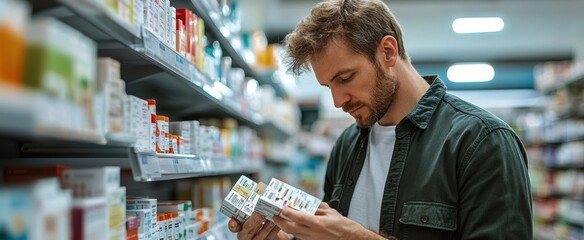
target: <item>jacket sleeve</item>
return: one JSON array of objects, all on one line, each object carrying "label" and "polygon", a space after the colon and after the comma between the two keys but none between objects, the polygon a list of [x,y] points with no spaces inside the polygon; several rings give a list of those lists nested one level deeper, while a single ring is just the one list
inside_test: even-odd
[{"label": "jacket sleeve", "polygon": [[335,177],[333,176],[335,171],[335,166],[334,162],[337,160],[337,156],[336,152],[338,143],[338,140],[337,142],[331,151],[329,159],[327,165],[324,182],[324,196],[322,200],[324,202],[329,203],[330,199],[331,199],[334,185],[334,181]]},{"label": "jacket sleeve", "polygon": [[533,238],[532,215],[532,201],[527,166],[527,158],[521,143],[517,137],[511,130],[502,128],[491,131],[475,140],[468,149],[463,159],[461,176],[458,183],[459,203],[458,221],[460,229],[458,238],[467,240],[474,239],[507,239],[520,240]]}]

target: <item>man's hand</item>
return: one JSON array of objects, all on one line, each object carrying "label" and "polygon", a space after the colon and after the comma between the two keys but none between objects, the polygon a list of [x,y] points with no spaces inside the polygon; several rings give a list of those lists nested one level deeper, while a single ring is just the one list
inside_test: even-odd
[{"label": "man's hand", "polygon": [[386,239],[373,232],[366,229],[359,224],[343,216],[334,209],[329,207],[326,203],[322,202],[314,216],[287,207],[282,210],[282,215],[290,219],[289,221],[277,216],[273,216],[274,223],[284,231],[293,235],[302,240],[349,239]]},{"label": "man's hand", "polygon": [[262,240],[266,239],[270,240],[274,239],[281,240],[289,240],[289,235],[285,233],[271,221],[266,220],[263,216],[259,214],[254,212],[243,224],[243,226],[233,219],[234,218],[230,219],[228,226],[230,231],[237,234],[238,239],[243,240],[251,239],[256,240]]}]

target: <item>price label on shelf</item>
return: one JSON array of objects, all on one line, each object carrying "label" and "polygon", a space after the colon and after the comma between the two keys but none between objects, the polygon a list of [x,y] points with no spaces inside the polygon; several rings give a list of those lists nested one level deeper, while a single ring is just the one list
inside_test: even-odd
[{"label": "price label on shelf", "polygon": [[139,169],[140,177],[143,179],[152,179],[161,178],[161,170],[159,162],[156,156],[152,155],[144,154],[137,154],[138,158],[137,160]]},{"label": "price label on shelf", "polygon": [[144,45],[146,53],[159,59],[161,58],[160,55],[160,48],[159,44],[160,42],[154,34],[148,30],[144,29],[143,34]]}]

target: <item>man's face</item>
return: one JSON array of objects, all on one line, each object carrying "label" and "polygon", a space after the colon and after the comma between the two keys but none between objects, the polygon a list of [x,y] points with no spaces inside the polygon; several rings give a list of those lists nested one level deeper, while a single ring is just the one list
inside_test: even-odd
[{"label": "man's face", "polygon": [[311,65],[320,84],[329,87],[332,94],[335,107],[340,108],[355,118],[359,127],[369,127],[380,120],[387,112],[392,100],[398,85],[397,81],[386,73],[382,68],[378,61],[374,64],[364,55],[354,53],[342,40],[332,40],[326,45],[325,49],[311,60]]}]

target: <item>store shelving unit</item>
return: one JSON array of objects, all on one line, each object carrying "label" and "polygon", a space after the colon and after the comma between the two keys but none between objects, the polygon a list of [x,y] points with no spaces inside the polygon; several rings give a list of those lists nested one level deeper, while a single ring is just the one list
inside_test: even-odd
[{"label": "store shelving unit", "polygon": [[251,68],[245,61],[236,48],[234,48],[230,40],[232,36],[220,17],[220,10],[216,1],[202,0],[204,1],[192,0],[184,1],[172,0],[172,4],[178,7],[189,8],[193,9],[195,14],[196,14],[204,20],[206,29],[210,30],[214,37],[220,44],[227,54],[232,57],[233,65],[241,68],[245,71],[246,75],[257,80],[261,84],[267,84],[272,86],[278,96],[286,98],[287,94],[282,84],[274,80],[271,74],[264,74]]},{"label": "store shelving unit", "polygon": [[[128,93],[141,98],[153,98],[157,100],[157,111],[170,117],[174,120],[185,120],[200,117],[227,117],[236,119],[240,124],[256,130],[262,136],[274,139],[288,139],[292,134],[291,130],[259,115],[241,108],[230,89],[220,83],[215,82],[146,30],[142,30],[126,24],[98,4],[88,0],[57,0],[43,2],[34,0],[44,7],[34,14],[57,17],[98,43],[98,56],[109,56],[121,62],[122,77],[126,82]],[[63,133],[62,129],[44,128],[36,123],[35,109],[30,107],[35,98],[24,95],[10,98],[15,103],[0,101],[0,113],[6,120],[0,121],[0,136],[10,139],[27,142],[21,144],[18,165],[69,164],[75,166],[100,166],[111,165],[131,168],[134,180],[140,182],[234,174],[245,174],[258,172],[264,164],[260,161],[228,158],[205,158],[193,155],[161,154],[140,151],[132,147],[137,139],[124,135],[107,135],[77,131]],[[243,59],[208,16],[203,16],[209,29],[219,40],[226,53],[234,59],[234,65],[243,68],[248,76],[255,77],[259,76]],[[188,7],[200,14],[206,2],[188,2]],[[0,164],[4,166],[14,165],[15,161],[4,161],[0,158]],[[273,84],[270,79],[258,78],[261,84]],[[281,89],[274,85],[280,96],[286,95]]]},{"label": "store shelving unit", "polygon": [[[584,233],[584,194],[581,189],[584,178],[584,157],[574,152],[574,146],[583,142],[584,138],[581,127],[576,128],[573,123],[566,122],[569,121],[579,123],[584,116],[583,112],[577,101],[568,100],[569,105],[565,108],[570,110],[549,114],[538,131],[544,132],[540,139],[534,139],[526,144],[528,151],[532,150],[537,154],[533,157],[540,160],[531,162],[530,171],[532,175],[532,181],[536,181],[536,189],[534,189],[535,221],[543,224],[536,227],[536,239],[548,239],[569,238],[576,234],[578,240]],[[551,95],[558,91],[567,90],[569,94],[573,90],[581,89],[584,85],[584,72],[559,82],[541,90],[544,94]],[[563,161],[558,160],[561,153]],[[573,234],[567,237],[563,234]]]}]

